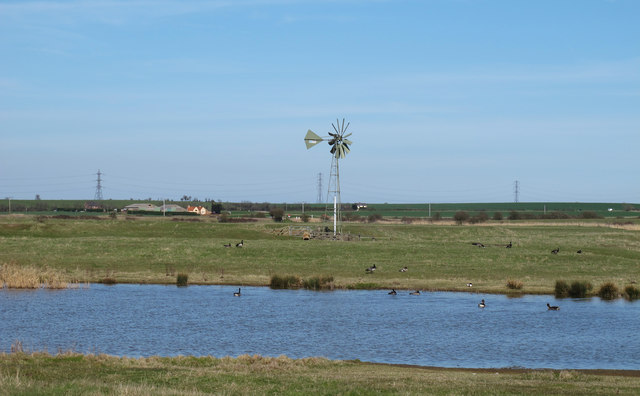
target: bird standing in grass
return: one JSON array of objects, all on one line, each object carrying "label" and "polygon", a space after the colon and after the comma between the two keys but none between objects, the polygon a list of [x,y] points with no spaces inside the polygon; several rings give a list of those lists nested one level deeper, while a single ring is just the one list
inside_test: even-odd
[{"label": "bird standing in grass", "polygon": [[376,266],[375,264],[372,266],[368,267],[365,271],[365,272],[372,273],[376,270]]},{"label": "bird standing in grass", "polygon": [[512,244],[511,240],[507,246],[506,244],[506,248],[512,248]]},{"label": "bird standing in grass", "polygon": [[229,244],[225,244],[224,247],[227,248],[231,247],[232,246],[231,243],[227,243]]},{"label": "bird standing in grass", "polygon": [[398,271],[401,272],[407,272],[408,270],[408,269],[406,266],[402,268]]},{"label": "bird standing in grass", "polygon": [[242,239],[241,242],[237,243],[236,246],[236,247],[240,248],[243,247],[244,243],[244,242]]},{"label": "bird standing in grass", "polygon": [[559,252],[559,247],[551,251],[552,254],[558,254]]}]

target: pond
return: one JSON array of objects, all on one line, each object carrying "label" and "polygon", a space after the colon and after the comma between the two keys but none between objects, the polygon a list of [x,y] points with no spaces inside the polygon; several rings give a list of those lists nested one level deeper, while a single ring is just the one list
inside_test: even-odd
[{"label": "pond", "polygon": [[[518,298],[489,294],[434,292],[414,296],[403,290],[393,297],[383,290],[314,292],[305,290],[273,290],[262,287],[245,287],[240,298],[232,295],[238,289],[230,286],[213,286],[113,285],[92,284],[87,288],[60,290],[0,290],[0,351],[8,352],[17,339],[28,350],[47,350],[54,353],[60,350],[134,357],[146,356],[209,355],[220,357],[253,354],[268,356],[286,355],[292,358],[319,356],[335,359],[445,367],[494,368],[510,367],[571,369],[640,369],[640,301],[585,299],[556,299],[551,296],[526,295]],[[559,311],[547,311],[546,303],[561,306]],[[485,309],[477,308],[481,299],[487,300]]]}]

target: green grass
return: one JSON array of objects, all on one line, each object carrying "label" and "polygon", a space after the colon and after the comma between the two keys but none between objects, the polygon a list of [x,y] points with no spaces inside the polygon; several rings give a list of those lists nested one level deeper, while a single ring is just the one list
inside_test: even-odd
[{"label": "green grass", "polygon": [[230,395],[273,394],[368,395],[372,394],[487,395],[637,395],[640,391],[639,372],[528,370],[469,369],[446,369],[370,364],[353,361],[330,361],[319,357],[295,360],[284,357],[275,358],[243,355],[237,358],[191,357],[177,357],[121,358],[103,355],[81,355],[70,353],[51,355],[44,353],[0,354],[0,389],[3,395],[78,395],[91,394],[176,395],[226,394]]},{"label": "green grass", "polygon": [[[332,277],[334,287],[357,287],[363,284],[386,288],[434,290],[469,290],[465,283],[473,282],[473,291],[504,293],[516,291],[522,293],[553,293],[556,279],[578,280],[597,285],[610,280],[623,289],[625,285],[640,279],[640,230],[636,227],[609,227],[606,220],[575,224],[547,222],[488,223],[481,225],[355,223],[345,223],[344,231],[364,238],[351,241],[310,240],[288,235],[288,225],[268,221],[234,224],[211,221],[177,222],[167,218],[148,218],[128,220],[121,216],[117,220],[57,219],[38,219],[34,216],[0,216],[0,263],[11,262],[56,270],[71,280],[97,282],[107,277],[114,278],[118,282],[175,283],[175,273],[188,273],[190,284],[269,285],[272,275],[287,274],[309,279],[315,276]],[[507,289],[508,279],[515,279],[523,283],[522,289]],[[365,269],[375,263],[378,269],[374,274],[365,274]],[[483,249],[470,245],[478,240],[488,246]],[[234,244],[244,239],[244,248],[236,248]],[[550,250],[560,246],[560,254],[552,255]],[[409,270],[403,273],[397,271],[405,265]],[[513,249],[503,248],[511,240]],[[319,227],[319,223],[309,223],[313,227]],[[230,242],[234,247],[224,248]]]}]

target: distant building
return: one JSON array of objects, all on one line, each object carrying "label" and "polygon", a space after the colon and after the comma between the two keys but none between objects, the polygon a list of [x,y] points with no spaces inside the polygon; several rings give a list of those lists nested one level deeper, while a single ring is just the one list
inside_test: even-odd
[{"label": "distant building", "polygon": [[123,208],[124,213],[125,212],[132,211],[158,211],[161,209],[155,205],[146,203],[137,203],[135,204],[128,205]]},{"label": "distant building", "polygon": [[87,201],[86,203],[85,201],[84,208],[86,210],[98,210],[103,209],[103,206],[100,204],[94,201]]},{"label": "distant building", "polygon": [[185,212],[188,211],[184,208],[178,205],[174,204],[167,204],[159,207],[158,210],[162,212]]},{"label": "distant building", "polygon": [[197,213],[201,215],[206,215],[210,214],[210,211],[205,208],[206,207],[200,206],[188,206],[187,209],[188,212],[193,212]]}]

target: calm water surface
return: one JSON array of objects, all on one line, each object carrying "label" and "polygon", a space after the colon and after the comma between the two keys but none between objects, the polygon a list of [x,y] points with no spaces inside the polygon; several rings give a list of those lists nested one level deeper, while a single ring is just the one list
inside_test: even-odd
[{"label": "calm water surface", "polygon": [[[27,349],[55,352],[60,349],[134,357],[158,355],[165,356],[188,355],[238,356],[242,354],[285,355],[294,358],[322,356],[332,359],[359,359],[363,361],[453,367],[496,368],[500,367],[563,368],[640,369],[640,303],[621,300],[606,302],[597,298],[577,300],[567,299],[557,300],[549,296],[528,296],[514,298],[498,295],[440,292],[411,296],[405,291],[393,297],[385,291],[349,291],[315,292],[303,290],[275,290],[257,287],[242,288],[242,297],[233,297],[234,286],[191,286],[184,288],[156,285],[122,285],[108,286],[93,284],[87,289],[54,291],[42,290],[30,291],[0,290],[0,350],[8,352],[12,343],[19,339]],[[547,311],[546,302],[562,307],[559,312]],[[478,309],[477,304],[483,298],[487,303],[486,309]]]}]

